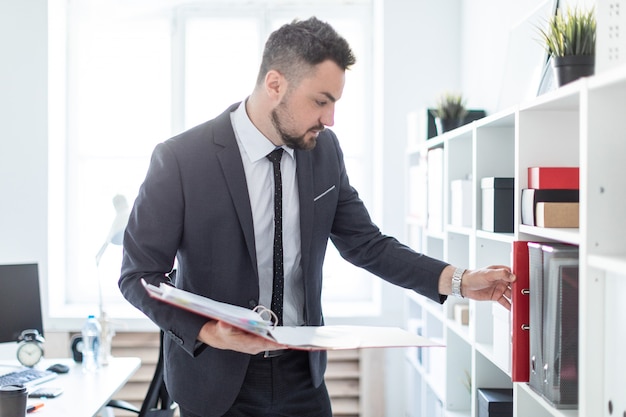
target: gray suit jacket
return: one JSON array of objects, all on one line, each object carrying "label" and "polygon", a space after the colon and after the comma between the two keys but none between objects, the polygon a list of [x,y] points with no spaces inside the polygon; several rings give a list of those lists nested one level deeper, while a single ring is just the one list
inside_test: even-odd
[{"label": "gray suit jacket", "polygon": [[[255,244],[251,210],[243,166],[229,115],[238,105],[233,105],[218,117],[166,141],[155,148],[147,175],[134,204],[124,238],[124,257],[119,285],[124,296],[165,331],[164,345],[166,383],[173,398],[184,408],[204,416],[220,416],[228,410],[240,389],[249,361],[249,355],[212,348],[197,342],[196,337],[207,319],[151,299],[140,284],[141,277],[155,285],[167,280],[166,274],[172,269],[175,257],[179,260],[175,286],[226,303],[252,308],[258,304],[259,290]],[[300,209],[302,271],[305,285],[305,317],[307,325],[323,325],[323,316],[321,306],[322,268],[329,237],[345,259],[393,283],[416,291],[439,302],[446,300],[438,292],[438,276],[447,264],[417,253],[390,237],[383,235],[373,223],[357,193],[349,184],[341,149],[335,135],[327,129],[319,135],[317,146],[311,151],[296,151]],[[322,382],[327,359],[324,352],[310,352],[311,381],[317,386]]]}]

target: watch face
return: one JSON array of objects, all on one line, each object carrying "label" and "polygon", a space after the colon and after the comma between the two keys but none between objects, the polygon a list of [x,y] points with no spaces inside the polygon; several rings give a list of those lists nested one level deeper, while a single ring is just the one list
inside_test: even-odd
[{"label": "watch face", "polygon": [[19,347],[17,353],[17,357],[20,363],[21,363],[25,366],[32,367],[40,361],[43,356],[43,350],[39,343],[35,342],[23,342]]}]

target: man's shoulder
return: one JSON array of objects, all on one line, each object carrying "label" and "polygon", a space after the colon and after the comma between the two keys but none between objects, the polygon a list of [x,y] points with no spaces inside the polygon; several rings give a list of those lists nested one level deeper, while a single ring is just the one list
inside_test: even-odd
[{"label": "man's shoulder", "polygon": [[205,146],[214,143],[225,146],[231,143],[235,140],[234,132],[229,114],[238,106],[235,104],[226,109],[223,113],[213,119],[204,122],[188,129],[174,136],[165,142],[178,149],[182,149],[195,148],[195,146]]}]

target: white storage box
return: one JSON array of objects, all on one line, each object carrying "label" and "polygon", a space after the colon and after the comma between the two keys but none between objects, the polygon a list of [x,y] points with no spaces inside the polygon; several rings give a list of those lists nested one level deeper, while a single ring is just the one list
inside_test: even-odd
[{"label": "white storage box", "polygon": [[455,226],[470,227],[472,226],[472,181],[467,179],[451,180],[450,189],[451,193],[450,204],[451,217],[450,224]]}]

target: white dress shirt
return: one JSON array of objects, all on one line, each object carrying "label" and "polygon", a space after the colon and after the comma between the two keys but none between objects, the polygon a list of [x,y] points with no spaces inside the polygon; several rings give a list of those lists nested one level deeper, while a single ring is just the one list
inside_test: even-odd
[{"label": "white dress shirt", "polygon": [[[231,115],[231,119],[243,162],[252,212],[259,279],[260,296],[259,304],[269,308],[271,304],[273,277],[274,193],[273,167],[271,161],[266,156],[276,148],[253,124],[247,114],[244,101]],[[283,145],[284,150],[281,165],[283,200],[283,243],[284,289],[283,323],[287,326],[304,325],[304,289],[301,265],[301,244],[298,185],[296,177],[296,163],[294,150]]]}]

